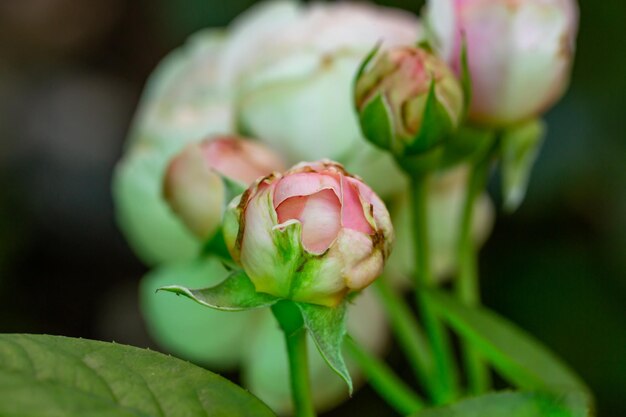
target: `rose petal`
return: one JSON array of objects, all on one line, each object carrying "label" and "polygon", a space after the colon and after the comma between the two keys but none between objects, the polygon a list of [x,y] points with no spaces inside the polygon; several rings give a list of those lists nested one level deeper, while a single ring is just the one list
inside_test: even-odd
[{"label": "rose petal", "polygon": [[372,234],[373,230],[365,217],[363,205],[359,196],[358,188],[349,182],[347,178],[342,176],[342,191],[343,195],[341,220],[343,227],[355,230],[367,234]]},{"label": "rose petal", "polygon": [[221,174],[225,176],[244,183],[245,184],[250,184],[260,177],[268,175],[274,171],[284,171],[284,165],[278,156],[273,152],[261,144],[246,140],[241,140],[233,138],[222,138],[208,141],[202,148],[206,158],[210,166]]},{"label": "rose petal", "polygon": [[334,176],[310,172],[303,172],[288,175],[281,179],[277,185],[274,194],[274,207],[277,207],[287,199],[292,197],[312,195],[322,190],[328,189],[333,190],[338,199],[341,194],[341,189],[339,181]]},{"label": "rose petal", "polygon": [[281,224],[293,219],[299,220],[302,224],[302,243],[305,249],[309,252],[319,254],[323,253],[332,243],[338,234],[341,227],[341,206],[339,200],[336,195],[332,190],[323,190],[309,196],[300,196],[288,198],[276,209],[278,220]]}]

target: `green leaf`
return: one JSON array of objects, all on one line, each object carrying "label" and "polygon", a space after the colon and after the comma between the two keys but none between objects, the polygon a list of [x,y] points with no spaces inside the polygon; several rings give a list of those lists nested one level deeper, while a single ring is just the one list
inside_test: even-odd
[{"label": "green leaf", "polygon": [[242,416],[257,417],[274,415],[265,405],[242,389],[221,377],[184,361],[158,353],[127,346],[88,340],[44,335],[6,335],[0,335],[0,414],[4,417],[23,417],[27,416],[48,417],[163,417],[176,416],[203,417]]},{"label": "green leaf", "polygon": [[580,403],[576,395],[557,396],[544,393],[530,392],[500,392],[467,399],[451,405],[425,410],[413,415],[413,417],[581,417],[589,415],[587,410]]},{"label": "green leaf", "polygon": [[304,303],[296,303],[302,314],[305,326],[310,333],[316,345],[322,356],[334,372],[336,372],[347,384],[351,396],[353,391],[353,386],[351,377],[345,364],[341,349],[346,332],[346,318],[347,302],[344,302],[335,307],[328,307]]},{"label": "green leaf", "polygon": [[228,311],[242,311],[271,306],[279,300],[268,294],[257,292],[254,285],[244,271],[234,271],[226,280],[216,286],[203,289],[194,290],[181,286],[173,285],[159,288],[158,291],[165,291],[185,296],[195,301],[200,304],[217,310]]},{"label": "green leaf", "polygon": [[421,126],[416,136],[406,143],[405,153],[409,155],[413,155],[425,152],[433,148],[447,137],[454,128],[452,121],[445,107],[438,100],[436,94],[434,77],[433,77],[424,109]]},{"label": "green leaf", "polygon": [[504,200],[504,206],[507,211],[512,212],[516,210],[521,204],[525,196],[531,172],[543,141],[545,130],[545,124],[540,120],[533,120],[523,124],[507,130],[503,135],[501,140],[502,160],[502,181]]},{"label": "green leaf", "polygon": [[382,94],[379,94],[371,100],[370,100],[359,114],[360,124],[363,135],[374,145],[384,150],[391,150],[394,142],[394,137],[391,112]]},{"label": "green leaf", "polygon": [[591,402],[591,394],[583,382],[559,359],[532,337],[513,324],[494,313],[482,308],[472,308],[441,292],[423,290],[431,301],[437,314],[444,318],[455,331],[474,345],[493,366],[508,380],[518,388],[529,390],[543,390],[559,394],[569,392],[580,392]]}]

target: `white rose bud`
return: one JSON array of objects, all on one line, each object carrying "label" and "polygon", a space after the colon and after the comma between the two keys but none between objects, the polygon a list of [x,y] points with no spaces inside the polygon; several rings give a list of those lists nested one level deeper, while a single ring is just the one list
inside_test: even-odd
[{"label": "white rose bud", "polygon": [[427,7],[427,19],[435,48],[460,74],[463,37],[466,42],[473,94],[469,115],[476,122],[494,125],[506,125],[536,117],[551,107],[563,94],[568,84],[575,44],[578,22],[578,8],[575,0],[533,0],[515,1],[493,0],[430,0]]}]

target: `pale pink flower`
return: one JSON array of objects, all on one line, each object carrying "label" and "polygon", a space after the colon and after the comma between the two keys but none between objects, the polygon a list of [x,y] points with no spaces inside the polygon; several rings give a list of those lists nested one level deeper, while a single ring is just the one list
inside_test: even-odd
[{"label": "pale pink flower", "polygon": [[477,122],[499,125],[510,124],[538,116],[552,106],[562,95],[568,85],[578,25],[578,8],[575,0],[430,0],[427,9],[427,19],[434,45],[443,58],[452,64],[459,75],[461,71],[461,53],[463,36],[466,40],[473,93],[470,117]]},{"label": "pale pink flower", "polygon": [[347,173],[341,165],[328,161],[302,163],[283,174],[273,174],[258,181],[230,205],[224,220],[224,236],[234,259],[240,262],[258,291],[293,300],[331,306],[340,302],[347,293],[365,288],[379,275],[389,254],[393,231],[388,211],[378,196],[358,178]]}]

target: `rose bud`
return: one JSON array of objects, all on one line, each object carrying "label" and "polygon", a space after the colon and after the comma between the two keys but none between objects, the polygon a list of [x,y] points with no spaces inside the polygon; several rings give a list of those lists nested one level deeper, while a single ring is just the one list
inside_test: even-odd
[{"label": "rose bud", "polygon": [[578,10],[575,0],[536,0],[514,1],[492,0],[432,0],[428,2],[427,19],[432,37],[431,42],[441,56],[460,74],[462,67],[461,53],[465,39],[473,92],[469,115],[473,121],[497,126],[515,123],[538,116],[554,104],[562,95],[567,87],[575,45],[578,21]]},{"label": "rose bud", "polygon": [[393,236],[393,230],[388,211],[381,199],[358,178],[347,173],[340,164],[326,161],[299,164],[283,174],[274,174],[259,180],[230,204],[224,219],[224,238],[233,258],[241,264],[259,292],[297,301],[335,307],[348,293],[366,288],[381,272],[389,254]]},{"label": "rose bud", "polygon": [[280,171],[284,168],[281,159],[265,146],[257,142],[231,137],[219,137],[205,140],[199,143],[190,144],[171,160],[164,179],[164,195],[171,208],[192,232],[199,238],[205,240],[213,236],[221,224],[223,212],[228,200],[228,181],[239,185],[243,189],[260,177],[265,176],[276,170]]},{"label": "rose bud", "polygon": [[363,69],[357,77],[355,88],[355,103],[359,116],[363,133],[367,139],[383,149],[391,150],[395,155],[405,155],[414,154],[428,150],[441,141],[459,124],[463,108],[463,91],[454,74],[443,61],[424,49],[411,47],[397,47],[382,53],[372,62],[366,62]]}]

